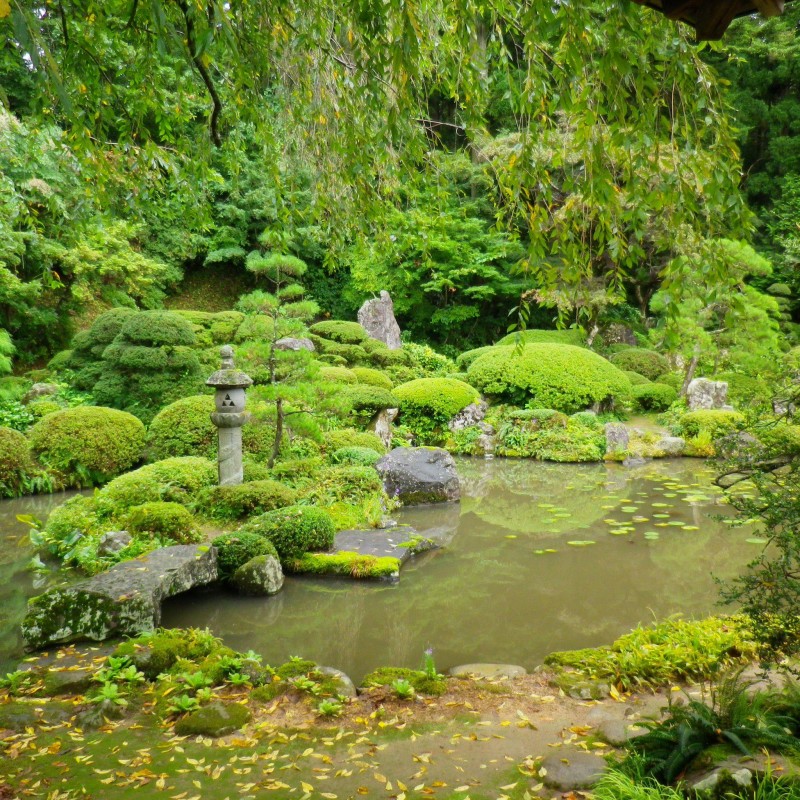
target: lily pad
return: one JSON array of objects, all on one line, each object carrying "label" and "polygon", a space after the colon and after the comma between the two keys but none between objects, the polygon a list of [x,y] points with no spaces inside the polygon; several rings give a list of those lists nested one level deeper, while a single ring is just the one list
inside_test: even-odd
[{"label": "lily pad", "polygon": [[572,540],[567,542],[568,546],[579,547],[584,547],[596,544],[596,541],[592,540]]},{"label": "lily pad", "polygon": [[768,543],[768,539],[759,537],[751,537],[745,540],[747,543],[754,544],[762,545]]},{"label": "lily pad", "polygon": [[633,513],[638,510],[638,506],[622,506],[620,510],[623,512],[628,513]]},{"label": "lily pad", "polygon": [[682,530],[690,531],[694,531],[699,530],[699,526],[693,525],[682,525]]}]

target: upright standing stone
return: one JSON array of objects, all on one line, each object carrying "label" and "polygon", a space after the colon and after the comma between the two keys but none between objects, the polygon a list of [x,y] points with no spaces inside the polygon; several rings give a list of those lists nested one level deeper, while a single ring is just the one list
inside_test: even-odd
[{"label": "upright standing stone", "polygon": [[385,343],[389,349],[394,350],[401,349],[402,345],[400,338],[401,331],[393,313],[393,302],[388,292],[383,290],[378,298],[366,301],[359,310],[357,315],[359,323],[371,337],[379,340]]},{"label": "upright standing stone", "polygon": [[696,378],[690,382],[687,391],[687,402],[690,410],[725,409],[727,403],[728,383],[723,381],[714,381],[704,378]]},{"label": "upright standing stone", "polygon": [[246,397],[245,389],[253,383],[249,376],[235,368],[233,358],[233,348],[226,345],[220,351],[222,361],[220,370],[211,375],[206,384],[215,388],[215,396],[216,412],[211,414],[211,420],[218,429],[218,464],[220,485],[240,485],[243,481],[242,446],[241,428],[249,419],[250,415],[245,410]]}]

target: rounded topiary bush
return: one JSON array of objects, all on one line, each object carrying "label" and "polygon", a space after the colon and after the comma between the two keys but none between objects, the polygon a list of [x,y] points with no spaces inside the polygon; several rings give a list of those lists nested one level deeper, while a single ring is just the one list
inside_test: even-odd
[{"label": "rounded topiary bush", "polygon": [[678,393],[674,387],[663,384],[657,383],[648,383],[632,386],[632,397],[636,405],[642,410],[659,412],[664,411],[677,400]]},{"label": "rounded topiary bush", "polygon": [[466,351],[457,356],[455,362],[458,368],[462,370],[467,370],[472,363],[479,357],[492,349],[492,346],[485,346]]},{"label": "rounded topiary bush", "polygon": [[79,496],[73,497],[54,509],[49,515],[44,529],[47,540],[55,545],[59,549],[64,545],[73,541],[78,533],[82,537],[88,537],[97,532],[98,525],[97,505],[94,496]]},{"label": "rounded topiary bush", "polygon": [[652,381],[670,370],[670,365],[666,357],[655,351],[642,348],[628,348],[610,356],[610,361],[621,370],[627,370],[636,372]]},{"label": "rounded topiary bush", "polygon": [[331,452],[338,450],[345,447],[360,447],[372,449],[381,456],[386,453],[386,449],[381,440],[375,433],[358,431],[351,428],[338,430],[328,431],[323,434],[323,439],[326,451]]},{"label": "rounded topiary bush", "polygon": [[98,508],[104,516],[116,515],[134,506],[153,501],[167,501],[183,503],[192,502],[202,490],[215,484],[218,478],[217,465],[208,460],[198,457],[175,457],[156,462],[119,476],[113,480],[97,493]]},{"label": "rounded topiary bush", "polygon": [[24,493],[26,480],[37,472],[30,455],[28,441],[22,433],[7,427],[0,427],[0,497],[16,497]]},{"label": "rounded topiary bush", "polygon": [[212,518],[237,520],[255,514],[262,514],[276,509],[293,505],[297,500],[298,495],[296,491],[275,480],[263,479],[246,482],[236,486],[217,486],[206,491],[200,501],[200,508]]},{"label": "rounded topiary bush", "polygon": [[587,349],[568,345],[550,344],[530,344],[521,349],[511,346],[496,347],[479,357],[468,370],[470,382],[484,393],[521,406],[528,404],[570,413],[610,401],[630,396],[631,386],[626,375],[607,360]]},{"label": "rounded topiary bush", "polygon": [[562,344],[577,346],[584,346],[586,341],[586,334],[578,329],[551,330],[535,329],[529,329],[510,333],[499,340],[495,345],[502,346],[525,344],[539,344],[543,343]]},{"label": "rounded topiary bush", "polygon": [[344,400],[353,412],[371,417],[376,413],[384,409],[397,407],[398,399],[392,392],[384,388],[372,385],[358,384],[347,387],[342,393]]},{"label": "rounded topiary bush", "polygon": [[329,457],[332,464],[345,464],[365,466],[373,466],[383,455],[370,448],[355,446],[342,447],[332,452]]},{"label": "rounded topiary bush", "polygon": [[625,374],[629,379],[632,386],[635,386],[647,384],[651,382],[649,379],[637,372],[630,370],[623,370]]},{"label": "rounded topiary bush", "polygon": [[269,540],[255,532],[242,531],[224,533],[212,540],[212,545],[217,548],[217,563],[221,576],[231,578],[237,569],[258,555],[271,555],[278,557],[275,547]]},{"label": "rounded topiary bush", "polygon": [[320,368],[318,374],[319,380],[334,382],[352,384],[357,383],[357,377],[351,369],[340,366],[326,366]]},{"label": "rounded topiary bush", "polygon": [[59,474],[67,485],[86,486],[102,483],[127,470],[142,458],[146,431],[140,420],[128,413],[108,408],[84,406],[61,410],[44,416],[29,432],[30,447],[42,463]]},{"label": "rounded topiary bush", "polygon": [[319,337],[344,344],[358,345],[366,341],[369,337],[363,327],[357,322],[334,320],[328,320],[312,324],[309,329],[311,333]]},{"label": "rounded topiary bush", "polygon": [[48,414],[62,410],[63,406],[53,400],[43,399],[28,404],[27,407],[28,411],[33,415],[37,421]]},{"label": "rounded topiary bush", "polygon": [[198,541],[200,535],[192,515],[186,508],[178,503],[155,501],[135,506],[129,510],[125,522],[127,529],[132,533],[147,533],[166,538],[179,543],[189,543]]},{"label": "rounded topiary bush", "polygon": [[211,421],[210,415],[215,409],[213,397],[206,395],[197,395],[178,400],[161,410],[150,423],[147,434],[147,448],[150,457],[156,460],[179,456],[199,456],[210,458],[216,455],[217,430]]},{"label": "rounded topiary bush", "polygon": [[447,378],[421,378],[399,385],[393,392],[399,403],[401,421],[415,432],[423,441],[436,431],[444,427],[450,419],[467,406],[478,401],[481,397],[476,389],[463,381]]},{"label": "rounded topiary bush", "polygon": [[359,383],[379,387],[388,390],[393,389],[393,382],[387,375],[379,370],[367,367],[354,367],[352,371]]},{"label": "rounded topiary bush", "polygon": [[331,549],[334,541],[335,527],[330,515],[322,509],[308,506],[292,506],[266,513],[248,522],[240,529],[240,533],[251,533],[263,537],[272,542],[282,562],[300,557],[306,552],[323,551]]}]

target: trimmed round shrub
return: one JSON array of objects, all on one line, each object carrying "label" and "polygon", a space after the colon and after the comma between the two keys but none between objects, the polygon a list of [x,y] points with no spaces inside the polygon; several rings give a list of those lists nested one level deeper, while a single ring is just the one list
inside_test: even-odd
[{"label": "trimmed round shrub", "polygon": [[148,348],[166,346],[193,346],[197,343],[190,323],[177,312],[155,310],[139,312],[126,320],[120,331],[125,341],[132,344],[139,344]]},{"label": "trimmed round shrub", "polygon": [[409,342],[404,344],[402,350],[409,359],[409,365],[422,372],[427,376],[442,376],[455,370],[455,363],[449,358],[439,353],[428,346]]},{"label": "trimmed round shrub", "polygon": [[323,338],[311,333],[309,337],[320,354],[319,358],[325,357],[336,356],[341,357],[348,364],[361,364],[370,362],[370,357],[361,345],[350,344],[346,344]]},{"label": "trimmed round shrub", "polygon": [[483,392],[520,406],[528,404],[570,413],[612,400],[625,398],[630,395],[631,385],[626,375],[605,359],[585,348],[555,344],[529,344],[521,350],[512,346],[496,347],[479,357],[468,370],[470,382]]},{"label": "trimmed round shrub", "polygon": [[707,410],[698,410],[689,412],[682,417],[679,422],[682,434],[686,436],[696,436],[703,432],[707,433],[714,439],[742,429],[745,424],[745,417],[740,413],[735,411],[711,409]]},{"label": "trimmed round shrub", "polygon": [[635,386],[647,384],[651,382],[649,379],[637,372],[630,370],[623,370],[625,374],[629,379],[632,386]]},{"label": "trimmed round shrub", "polygon": [[98,525],[97,504],[93,496],[79,496],[73,497],[54,509],[48,516],[44,531],[48,540],[58,545],[69,541],[77,531],[85,538],[98,531]]},{"label": "trimmed round shrub", "polygon": [[236,486],[216,486],[204,492],[199,503],[202,510],[214,518],[236,520],[256,514],[262,514],[276,509],[293,505],[299,499],[296,491],[275,480],[263,479],[243,483]]},{"label": "trimmed round shrub", "polygon": [[393,382],[386,374],[376,369],[365,367],[354,367],[352,370],[358,382],[362,384],[374,386],[390,390],[393,388]]},{"label": "trimmed round shrub", "polygon": [[318,377],[322,380],[342,383],[353,384],[357,383],[357,377],[352,370],[341,366],[324,366],[319,369]]},{"label": "trimmed round shrub", "polygon": [[372,466],[383,456],[370,448],[354,446],[340,448],[332,452],[329,457],[332,464],[344,464],[366,466]]},{"label": "trimmed round shrub", "polygon": [[359,384],[348,386],[342,393],[353,412],[371,417],[376,413],[384,409],[398,407],[398,399],[392,392],[384,388],[372,385]]},{"label": "trimmed round shrub", "polygon": [[73,357],[73,350],[69,349],[57,352],[48,362],[47,367],[51,372],[57,372],[63,369],[69,368]]},{"label": "trimmed round shrub", "polygon": [[467,406],[478,401],[480,396],[477,390],[465,382],[447,378],[420,378],[401,385],[394,390],[405,424],[412,424],[422,418],[437,424],[444,424]]},{"label": "trimmed round shrub", "polygon": [[28,441],[22,433],[7,427],[0,427],[0,497],[16,497],[24,493],[25,481],[37,471],[29,452]]},{"label": "trimmed round shrub", "polygon": [[653,381],[663,374],[670,371],[670,365],[666,357],[655,351],[642,348],[629,348],[610,355],[610,361],[621,370],[627,370],[636,372]]},{"label": "trimmed round shrub", "polygon": [[145,441],[145,428],[139,419],[128,413],[108,408],[86,406],[66,409],[46,415],[29,431],[29,440],[33,451],[42,463],[60,474],[67,485],[86,486],[102,483],[127,470],[141,459]]},{"label": "trimmed round shrub", "polygon": [[270,541],[257,533],[242,530],[235,532],[224,533],[212,540],[211,544],[217,548],[217,561],[219,572],[223,577],[230,578],[238,568],[245,564],[253,558],[260,555],[270,555],[278,557],[276,550]]},{"label": "trimmed round shrub", "polygon": [[462,370],[467,370],[472,363],[479,357],[492,349],[492,346],[485,346],[466,351],[457,356],[455,362],[458,368]]},{"label": "trimmed round shrub", "polygon": [[170,501],[184,504],[193,501],[200,491],[216,483],[218,477],[216,464],[200,457],[175,457],[156,462],[115,478],[97,493],[98,508],[104,516],[115,515],[141,504],[154,501]]},{"label": "trimmed round shrub", "polygon": [[316,323],[310,326],[310,332],[321,338],[330,340],[344,344],[358,345],[370,338],[362,326],[357,322],[334,320],[329,320]]},{"label": "trimmed round shrub", "polygon": [[684,376],[678,373],[670,372],[659,376],[654,382],[661,384],[670,386],[679,392],[683,385],[684,380]]},{"label": "trimmed round shrub", "polygon": [[301,557],[306,552],[323,551],[330,550],[334,544],[335,527],[330,515],[322,509],[309,506],[291,506],[264,514],[248,522],[240,529],[240,533],[251,533],[265,538],[273,544],[282,562]]},{"label": "trimmed round shrub", "polygon": [[585,346],[586,340],[586,334],[578,329],[551,330],[535,329],[529,329],[510,333],[499,340],[495,346],[505,346],[523,344],[538,344],[542,343],[563,344],[578,346]]},{"label": "trimmed round shrub", "polygon": [[130,533],[147,533],[166,538],[179,543],[191,543],[199,540],[200,536],[192,514],[183,506],[177,503],[156,501],[143,504],[130,509],[126,518],[125,525]]},{"label": "trimmed round shrub", "polygon": [[73,355],[69,365],[73,368],[81,368],[91,361],[99,361],[102,357],[104,350],[117,336],[126,322],[139,312],[135,309],[126,307],[118,307],[109,310],[99,315],[88,330],[77,334],[73,339]]},{"label": "trimmed round shrub", "polygon": [[333,366],[342,367],[346,367],[347,363],[347,360],[341,356],[329,353],[322,353],[317,355],[317,359],[320,363]]},{"label": "trimmed round shrub", "polygon": [[646,384],[636,385],[632,387],[632,397],[637,407],[642,410],[659,412],[664,411],[677,400],[677,391],[672,387],[664,384],[656,383],[648,383]]},{"label": "trimmed round shrub", "polygon": [[314,502],[321,506],[331,503],[345,502],[354,504],[358,504],[367,499],[381,494],[383,490],[383,485],[380,477],[375,469],[370,466],[354,465],[342,465],[328,468],[318,476],[313,487],[306,495],[307,500]]},{"label": "trimmed round shrub", "polygon": [[64,409],[60,404],[52,400],[43,399],[28,404],[27,407],[28,411],[33,415],[37,421],[48,414]]},{"label": "trimmed round shrub", "polygon": [[325,432],[323,436],[326,452],[332,452],[345,447],[360,447],[372,449],[381,456],[385,455],[386,449],[379,437],[375,434],[370,432],[363,432],[350,428]]},{"label": "trimmed round shrub", "polygon": [[150,423],[147,435],[147,447],[149,456],[156,460],[179,456],[199,456],[210,458],[216,456],[217,442],[217,431],[211,420],[210,415],[215,409],[214,398],[208,395],[197,395],[178,400],[161,410]]}]

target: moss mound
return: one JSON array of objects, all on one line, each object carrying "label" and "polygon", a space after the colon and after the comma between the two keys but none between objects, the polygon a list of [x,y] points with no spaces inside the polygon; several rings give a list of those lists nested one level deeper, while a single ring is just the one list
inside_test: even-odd
[{"label": "moss mound", "polygon": [[250,721],[252,715],[245,705],[238,703],[224,703],[220,701],[214,701],[203,707],[191,712],[179,720],[175,726],[175,733],[180,736],[201,736],[216,737],[228,735],[241,728]]},{"label": "moss mound", "polygon": [[27,479],[34,475],[37,470],[30,456],[28,442],[22,433],[7,427],[0,427],[0,497],[16,497],[25,492],[25,486]]},{"label": "moss mound", "polygon": [[553,344],[528,344],[521,350],[511,346],[498,346],[480,356],[469,368],[468,373],[471,383],[483,392],[521,406],[528,404],[570,413],[589,407],[629,396],[632,387],[626,375],[605,359],[586,349],[576,346]]},{"label": "moss mound", "polygon": [[47,414],[31,429],[29,436],[31,447],[41,462],[59,474],[66,485],[89,486],[102,483],[128,469],[141,459],[145,441],[145,427],[134,415],[108,408],[94,407],[76,407]]},{"label": "moss mound", "polygon": [[352,371],[359,383],[379,387],[388,390],[393,389],[393,382],[390,377],[380,370],[366,367],[354,367]]},{"label": "moss mound", "polygon": [[201,509],[211,517],[218,519],[236,520],[256,514],[262,514],[279,508],[293,505],[298,500],[298,492],[277,481],[269,479],[263,479],[243,483],[237,486],[218,486],[204,492],[199,503]]},{"label": "moss mound", "polygon": [[193,662],[200,662],[211,654],[222,648],[222,643],[208,631],[191,628],[184,629],[160,629],[123,642],[117,646],[113,654],[116,657],[126,657],[150,680],[155,680],[160,674],[168,672],[181,658]]},{"label": "moss mound", "polygon": [[334,541],[335,527],[330,515],[322,509],[308,506],[292,506],[263,514],[245,524],[240,530],[239,534],[250,533],[262,537],[272,542],[282,563],[301,557],[305,552],[323,551],[331,549]]},{"label": "moss mound", "polygon": [[257,556],[262,555],[270,555],[278,557],[276,549],[270,541],[257,533],[241,529],[241,531],[221,534],[212,541],[212,545],[218,549],[217,562],[220,573],[223,577],[231,578],[236,570]]},{"label": "moss mound", "polygon": [[437,696],[443,694],[447,688],[447,679],[442,675],[430,676],[422,671],[396,667],[381,667],[366,675],[362,681],[363,687],[390,686],[396,680],[407,680],[418,693]]},{"label": "moss mound", "polygon": [[131,508],[126,518],[126,527],[132,533],[145,533],[154,535],[183,544],[199,541],[200,536],[192,514],[183,506],[177,503],[156,501],[147,503]]},{"label": "moss mound", "polygon": [[211,459],[216,453],[216,429],[211,421],[210,414],[215,410],[214,399],[208,395],[197,395],[178,400],[161,410],[152,421],[147,432],[147,447],[150,457],[155,460],[179,456],[200,456]]},{"label": "moss mound", "polygon": [[610,361],[621,370],[627,370],[639,373],[649,380],[654,381],[661,375],[670,371],[670,365],[666,357],[655,351],[642,348],[628,348],[610,356]]}]

